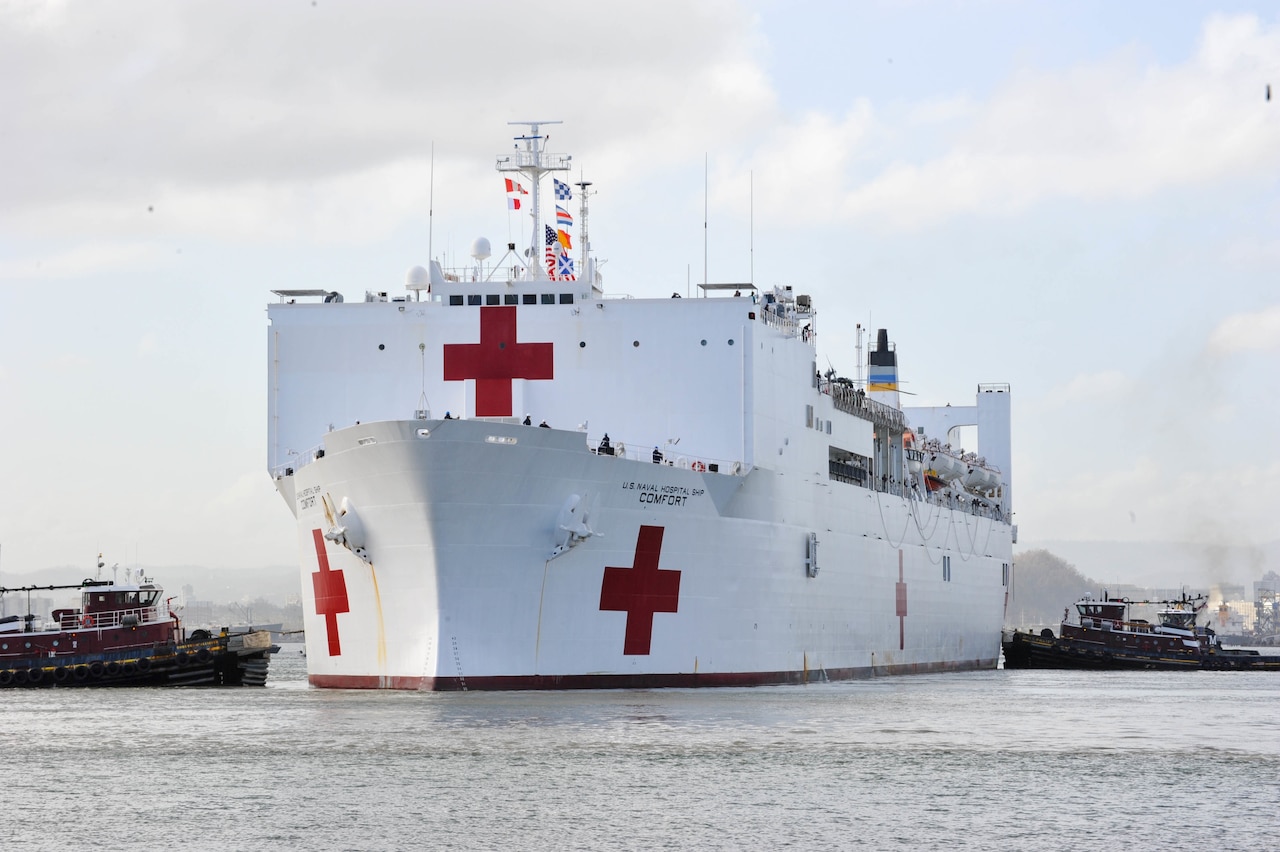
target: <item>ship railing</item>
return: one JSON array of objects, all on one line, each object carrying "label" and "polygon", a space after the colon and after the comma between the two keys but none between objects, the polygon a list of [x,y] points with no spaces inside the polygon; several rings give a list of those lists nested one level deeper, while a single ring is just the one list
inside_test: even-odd
[{"label": "ship railing", "polygon": [[155,623],[161,621],[158,607],[142,607],[133,609],[85,614],[80,612],[64,613],[60,618],[59,628],[65,630],[87,627],[101,628],[137,625]]},{"label": "ship railing", "polygon": [[798,312],[793,308],[777,303],[765,303],[760,305],[758,314],[761,320],[765,325],[777,329],[789,337],[802,336],[807,342],[816,343],[816,333],[812,331],[808,324],[812,317],[809,313]]},{"label": "ship railing", "polygon": [[874,487],[879,490],[900,495],[909,490],[914,499],[922,499],[926,502],[939,507],[965,512],[976,517],[988,518],[1007,524],[1012,524],[1012,515],[998,505],[989,504],[980,499],[970,498],[952,491],[927,492],[922,496],[919,487],[907,486],[893,479],[886,482],[875,482]]},{"label": "ship railing", "polygon": [[869,398],[863,390],[843,381],[839,381],[823,379],[820,383],[821,392],[830,395],[836,409],[894,430],[906,431],[906,418],[901,410]]},{"label": "ship railing", "polygon": [[285,476],[289,476],[298,470],[323,456],[323,445],[318,445],[301,452],[289,450],[288,455],[288,460],[281,464],[274,465],[269,469],[273,479],[279,479]]},{"label": "ship railing", "polygon": [[607,452],[600,448],[598,442],[594,443],[588,440],[588,448],[593,454],[656,464],[676,468],[727,475],[744,476],[751,471],[752,466],[740,460],[719,458],[684,453],[678,454],[663,452],[656,460],[653,456],[653,450],[642,447],[633,449],[624,442],[614,442]]}]

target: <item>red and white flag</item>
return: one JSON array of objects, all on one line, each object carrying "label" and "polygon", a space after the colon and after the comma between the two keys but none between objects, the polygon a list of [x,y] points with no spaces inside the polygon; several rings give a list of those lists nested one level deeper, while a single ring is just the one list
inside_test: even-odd
[{"label": "red and white flag", "polygon": [[520,183],[511,179],[504,179],[506,191],[508,195],[508,210],[517,210],[521,209],[521,200],[519,196],[529,194]]}]

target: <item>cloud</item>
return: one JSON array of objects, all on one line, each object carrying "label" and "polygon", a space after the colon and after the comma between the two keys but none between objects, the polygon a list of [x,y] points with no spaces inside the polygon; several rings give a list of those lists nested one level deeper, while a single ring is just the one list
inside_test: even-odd
[{"label": "cloud", "polygon": [[22,258],[0,260],[0,281],[18,280],[75,279],[89,274],[153,265],[170,251],[157,243],[107,242],[97,241],[85,243],[53,255],[32,254]]},{"label": "cloud", "polygon": [[[445,174],[451,157],[475,158],[495,144],[494,128],[520,118],[565,119],[580,151],[600,151],[602,175],[632,171],[644,151],[647,163],[682,162],[757,122],[773,97],[753,55],[752,19],[733,2],[685,3],[657,0],[617,15],[584,0],[565,0],[557,14],[528,17],[515,1],[436,6],[427,15],[415,4],[370,3],[354,15],[337,4],[145,3],[77,6],[75,14],[0,5],[0,74],[25,83],[0,89],[0,109],[6,117],[6,197],[0,220],[16,231],[42,233],[92,228],[96,234],[132,235],[144,228],[199,228],[201,233],[254,236],[262,227],[279,234],[282,221],[337,187],[331,209],[299,226],[326,234],[352,224],[364,234],[393,227],[405,206],[396,203],[372,221],[367,210],[411,185],[422,200],[432,145],[438,143],[437,168]],[[576,45],[572,79],[559,72],[531,73],[529,45]],[[523,18],[519,47],[476,53],[475,45],[494,20]],[[136,215],[151,206],[160,214],[147,221]]]},{"label": "cloud", "polygon": [[1221,180],[1255,179],[1280,168],[1280,122],[1272,121],[1263,98],[1259,70],[1280,54],[1280,26],[1264,27],[1255,17],[1212,17],[1205,23],[1198,52],[1184,64],[1168,67],[1144,64],[1130,52],[1058,73],[1024,72],[983,104],[957,104],[920,113],[954,123],[949,150],[931,159],[894,161],[846,194],[842,212],[847,219],[883,221],[902,229],[974,212],[1009,216],[1045,199],[1128,200],[1150,196],[1163,190]]},{"label": "cloud", "polygon": [[1250,351],[1266,352],[1280,350],[1280,304],[1267,307],[1255,312],[1235,314],[1224,319],[1211,332],[1208,339],[1208,349],[1211,354],[1221,356]]},{"label": "cloud", "polygon": [[1110,370],[1094,373],[1077,375],[1065,384],[1050,391],[1047,395],[1045,405],[1046,409],[1072,407],[1087,403],[1099,403],[1104,404],[1122,399],[1133,390],[1135,383],[1134,378],[1116,370]]}]

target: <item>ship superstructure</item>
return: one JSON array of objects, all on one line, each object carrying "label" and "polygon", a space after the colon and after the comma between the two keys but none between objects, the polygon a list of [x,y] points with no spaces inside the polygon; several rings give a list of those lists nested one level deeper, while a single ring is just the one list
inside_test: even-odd
[{"label": "ship superstructure", "polygon": [[[982,384],[972,405],[903,410],[898,403],[896,354],[883,331],[869,357],[866,383],[818,371],[818,312],[809,296],[788,286],[701,285],[698,298],[629,298],[607,294],[583,234],[575,259],[567,231],[574,188],[553,175],[569,158],[543,151],[542,122],[517,138],[517,154],[499,159],[511,202],[529,202],[534,236],[528,248],[488,265],[489,246],[477,239],[473,267],[448,271],[436,262],[410,272],[404,294],[372,290],[359,302],[325,290],[281,290],[270,309],[269,467],[297,522],[310,680],[318,686],[453,689],[747,684],[996,666],[1011,560],[1009,388]],[[977,426],[979,456],[949,445],[961,426]],[[542,185],[550,174],[556,225],[543,221]]]}]

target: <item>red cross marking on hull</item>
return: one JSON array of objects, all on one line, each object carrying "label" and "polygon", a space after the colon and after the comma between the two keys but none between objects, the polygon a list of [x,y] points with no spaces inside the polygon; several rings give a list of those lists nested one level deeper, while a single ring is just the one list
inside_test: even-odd
[{"label": "red cross marking on hull", "polygon": [[445,381],[460,381],[471,379],[476,381],[476,416],[512,416],[512,379],[553,379],[553,343],[517,343],[517,306],[489,306],[480,308],[480,344],[445,344],[443,348],[443,376]]},{"label": "red cross marking on hull", "polygon": [[903,551],[899,550],[899,579],[896,585],[896,613],[900,621],[900,651],[905,649],[905,618],[907,614],[907,587],[904,581],[903,562]]},{"label": "red cross marking on hull", "polygon": [[320,570],[312,574],[316,613],[325,617],[329,656],[341,655],[337,618],[338,614],[350,612],[343,571],[331,571],[321,530],[315,529],[313,534]]},{"label": "red cross marking on hull", "polygon": [[632,567],[605,567],[599,607],[601,611],[626,611],[627,618],[623,651],[624,655],[646,655],[650,653],[654,613],[659,612],[676,613],[678,608],[681,571],[660,569],[658,565],[664,531],[663,527],[641,525]]}]

